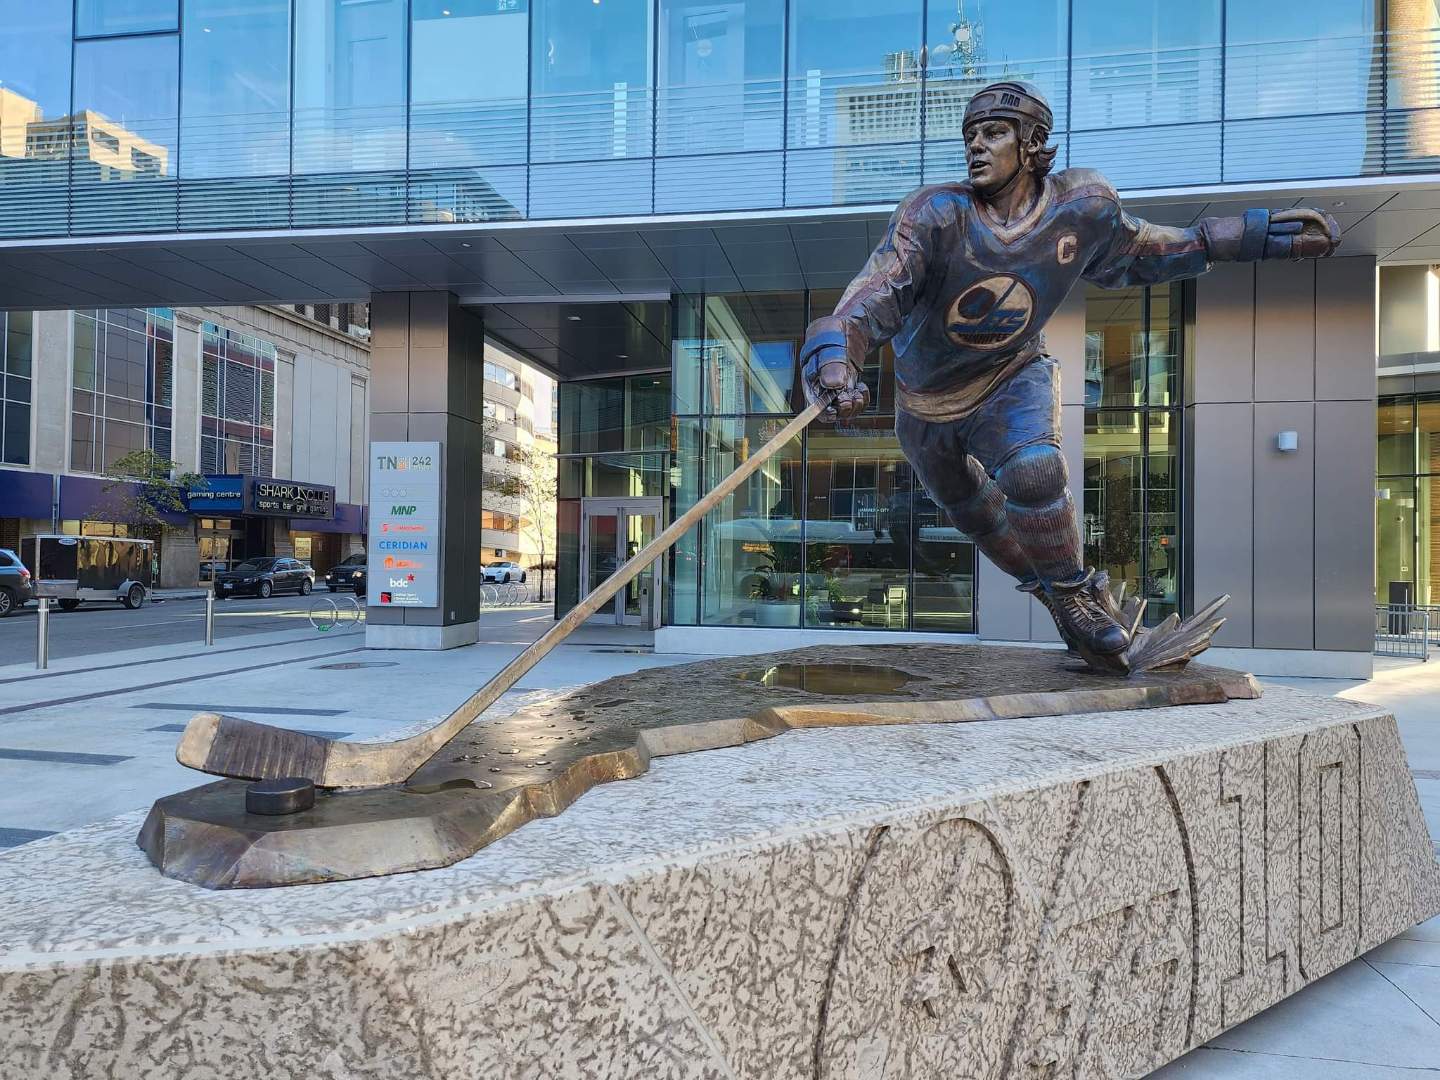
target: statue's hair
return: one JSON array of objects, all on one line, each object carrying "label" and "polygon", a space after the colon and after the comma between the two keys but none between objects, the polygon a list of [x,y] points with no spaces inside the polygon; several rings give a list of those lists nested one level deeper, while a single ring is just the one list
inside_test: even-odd
[{"label": "statue's hair", "polygon": [[1052,170],[1059,147],[1047,145],[1050,132],[1038,125],[1031,130],[1035,141],[1039,143],[1039,149],[1033,152],[1030,158],[1030,167],[1038,179],[1044,177]]}]

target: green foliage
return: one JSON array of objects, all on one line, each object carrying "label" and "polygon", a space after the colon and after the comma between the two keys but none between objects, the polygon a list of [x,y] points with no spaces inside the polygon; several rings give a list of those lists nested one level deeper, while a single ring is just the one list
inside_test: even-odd
[{"label": "green foliage", "polygon": [[166,517],[187,514],[186,492],[202,487],[206,480],[199,474],[180,471],[171,459],[147,449],[133,451],[117,458],[107,471],[101,504],[91,510],[93,518],[122,524],[174,531],[181,530]]}]

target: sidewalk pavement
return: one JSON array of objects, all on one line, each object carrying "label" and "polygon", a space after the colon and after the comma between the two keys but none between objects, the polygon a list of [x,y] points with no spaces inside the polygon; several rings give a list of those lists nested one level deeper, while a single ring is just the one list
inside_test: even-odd
[{"label": "sidewalk pavement", "polygon": [[[365,650],[360,630],[304,635],[292,631],[247,636],[215,647],[174,646],[62,660],[38,674],[27,663],[0,668],[0,848],[36,841],[52,833],[147,807],[156,797],[204,782],[172,757],[180,729],[194,712],[209,708],[270,722],[363,740],[444,716],[553,623],[548,604],[484,612],[481,645],[441,653]],[[1153,1075],[1154,1080],[1440,1080],[1440,922],[1439,918],[1409,932]],[[1384,705],[1396,712],[1433,837],[1440,837],[1440,663],[1378,662],[1376,678],[1364,684],[1324,680],[1273,680],[1321,694],[1334,694]],[[704,658],[650,652],[648,635],[634,630],[589,627],[550,654],[486,715],[506,715],[523,703],[622,673]]]}]

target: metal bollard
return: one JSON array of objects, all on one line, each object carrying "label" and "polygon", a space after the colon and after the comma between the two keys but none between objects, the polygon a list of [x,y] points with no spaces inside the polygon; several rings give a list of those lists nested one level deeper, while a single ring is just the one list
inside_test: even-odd
[{"label": "metal bollard", "polygon": [[49,606],[50,601],[48,597],[41,597],[38,602],[37,643],[36,669],[48,669],[48,640]]},{"label": "metal bollard", "polygon": [[205,602],[205,646],[214,646],[215,593],[213,583],[206,593]]}]

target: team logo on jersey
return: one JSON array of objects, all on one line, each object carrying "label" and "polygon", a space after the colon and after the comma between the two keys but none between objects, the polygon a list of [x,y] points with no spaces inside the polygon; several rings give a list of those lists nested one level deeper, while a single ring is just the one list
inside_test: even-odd
[{"label": "team logo on jersey", "polygon": [[1021,336],[1028,328],[1034,315],[1035,299],[1030,287],[1017,277],[1007,274],[997,274],[969,286],[951,305],[946,320],[947,335],[957,346],[984,351],[1001,349]]},{"label": "team logo on jersey", "polygon": [[1066,265],[1074,261],[1078,250],[1078,237],[1073,233],[1065,233],[1058,239],[1056,252],[1058,264]]}]

